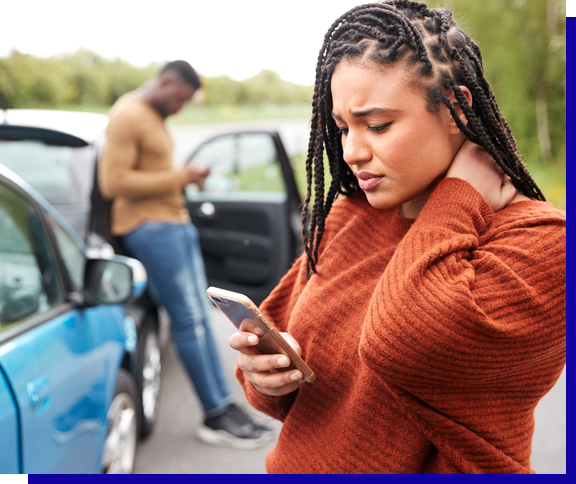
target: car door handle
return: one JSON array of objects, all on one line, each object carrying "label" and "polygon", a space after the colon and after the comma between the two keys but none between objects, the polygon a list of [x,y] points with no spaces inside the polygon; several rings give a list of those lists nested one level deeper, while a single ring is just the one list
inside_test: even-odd
[{"label": "car door handle", "polygon": [[50,381],[45,375],[41,375],[31,380],[27,383],[27,394],[29,402],[33,407],[35,407],[43,403],[50,395],[52,390]]},{"label": "car door handle", "polygon": [[211,218],[214,216],[215,212],[215,207],[212,203],[208,202],[205,202],[200,205],[197,215],[201,217],[206,218]]}]

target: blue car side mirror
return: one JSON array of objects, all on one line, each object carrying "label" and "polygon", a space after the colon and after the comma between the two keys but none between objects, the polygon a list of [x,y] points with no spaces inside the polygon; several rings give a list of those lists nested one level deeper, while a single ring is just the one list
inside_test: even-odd
[{"label": "blue car side mirror", "polygon": [[146,287],[147,281],[146,271],[139,261],[126,257],[115,255],[109,258],[99,258],[87,259],[85,268],[84,283],[84,303],[89,306],[101,304],[121,304],[132,298],[137,298],[142,295]]},{"label": "blue car side mirror", "polygon": [[116,256],[117,258],[121,258],[132,270],[132,275],[133,285],[131,297],[135,299],[140,297],[144,292],[146,288],[147,284],[147,274],[143,264],[139,261],[130,257]]}]

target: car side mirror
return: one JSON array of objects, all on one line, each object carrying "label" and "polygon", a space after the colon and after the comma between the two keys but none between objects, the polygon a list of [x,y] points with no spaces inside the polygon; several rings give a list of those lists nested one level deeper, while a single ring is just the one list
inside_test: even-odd
[{"label": "car side mirror", "polygon": [[146,273],[141,263],[133,259],[120,256],[113,256],[109,258],[100,258],[88,259],[85,266],[84,285],[84,299],[86,304],[92,306],[100,304],[122,304],[132,297],[137,298],[143,293],[147,283]]}]

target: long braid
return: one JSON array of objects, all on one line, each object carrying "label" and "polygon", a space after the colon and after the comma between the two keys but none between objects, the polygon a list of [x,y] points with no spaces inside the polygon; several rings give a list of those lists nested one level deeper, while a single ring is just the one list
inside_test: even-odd
[{"label": "long braid", "polygon": [[[466,67],[466,63],[462,55],[466,51],[458,51],[455,55],[460,64],[468,86],[471,90],[474,98],[483,109],[489,122],[488,123],[492,136],[480,137],[483,142],[478,143],[489,151],[500,167],[512,180],[514,184],[522,193],[542,199],[546,199],[530,175],[521,160],[515,140],[506,122],[498,109],[494,99],[493,106],[497,109],[492,109],[485,93],[476,79],[481,78],[486,82],[482,84],[489,85],[482,72],[475,72],[476,76],[472,75]],[[479,119],[478,128],[474,131],[485,134],[485,129]],[[467,119],[476,118],[476,114],[472,111],[469,115],[465,112]],[[456,96],[460,90],[455,84],[453,88]],[[463,94],[461,98],[467,103]]]},{"label": "long braid", "polygon": [[[523,164],[513,135],[497,104],[484,73],[482,54],[477,44],[457,26],[450,11],[442,9],[428,9],[425,3],[406,0],[387,0],[383,2],[356,6],[335,20],[326,33],[317,60],[310,137],[306,162],[307,193],[302,208],[302,236],[307,259],[307,275],[317,272],[318,255],[327,217],[338,194],[351,195],[360,191],[358,181],[344,160],[340,136],[332,116],[331,78],[337,65],[344,58],[369,60],[386,66],[401,60],[406,62],[407,69],[417,65],[416,75],[423,80],[418,82],[427,93],[429,110],[435,112],[439,104],[445,105],[461,132],[471,141],[485,148],[521,193],[542,200],[546,199]],[[326,152],[332,181],[326,194],[324,183],[324,156]],[[467,122],[461,120],[455,107],[447,95],[452,90]],[[471,91],[473,102],[471,106],[461,89],[462,84]],[[312,183],[314,183],[314,197],[312,214],[307,213],[313,196]]]},{"label": "long braid", "polygon": [[308,276],[316,271],[313,255],[313,242],[318,215],[314,210],[310,218],[308,209],[312,194],[313,161],[319,156],[323,157],[322,137],[318,134],[326,123],[320,106],[321,102],[325,97],[325,91],[322,85],[322,76],[324,60],[332,36],[342,21],[353,12],[361,8],[361,5],[347,12],[335,20],[330,27],[324,37],[323,43],[318,55],[316,70],[316,76],[312,105],[312,112],[310,136],[306,161],[306,171],[307,189],[306,196],[301,208],[302,220],[302,241],[307,257],[307,272]]}]

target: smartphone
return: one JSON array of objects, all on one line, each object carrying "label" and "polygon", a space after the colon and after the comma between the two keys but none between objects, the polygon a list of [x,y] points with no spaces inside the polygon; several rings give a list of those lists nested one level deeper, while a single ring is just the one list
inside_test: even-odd
[{"label": "smartphone", "polygon": [[239,331],[255,333],[259,338],[259,343],[253,347],[260,354],[283,354],[289,357],[291,363],[287,368],[277,369],[277,371],[300,370],[304,377],[304,381],[311,383],[315,380],[316,376],[308,366],[296,353],[290,345],[259,310],[257,306],[246,296],[242,294],[213,287],[209,287],[206,292],[212,301],[227,317]]}]

